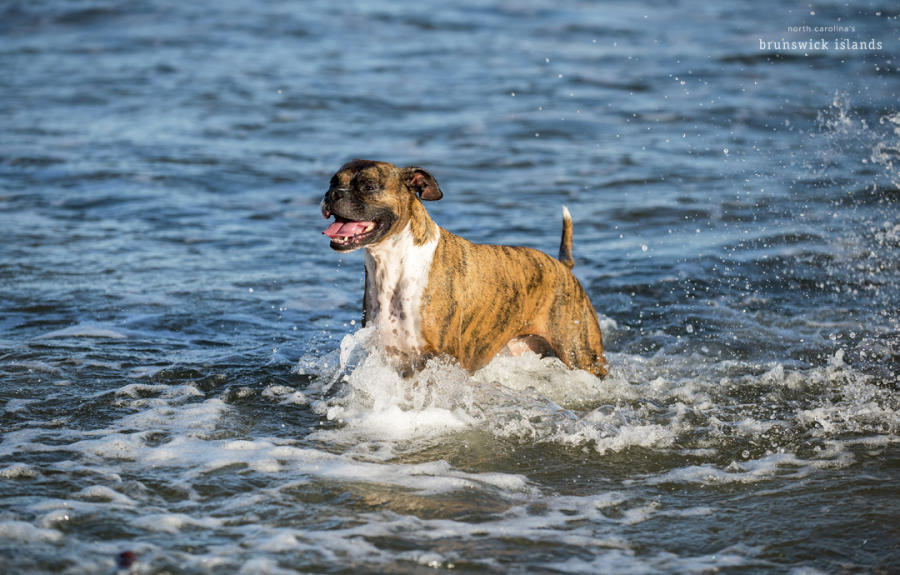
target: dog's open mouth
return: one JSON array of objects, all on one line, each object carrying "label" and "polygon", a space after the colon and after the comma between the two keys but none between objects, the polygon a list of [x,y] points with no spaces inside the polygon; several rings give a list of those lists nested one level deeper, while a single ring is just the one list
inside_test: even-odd
[{"label": "dog's open mouth", "polygon": [[351,249],[363,245],[366,241],[372,237],[378,228],[378,223],[374,221],[356,221],[336,216],[335,221],[325,230],[322,233],[331,239],[332,248],[337,249]]}]

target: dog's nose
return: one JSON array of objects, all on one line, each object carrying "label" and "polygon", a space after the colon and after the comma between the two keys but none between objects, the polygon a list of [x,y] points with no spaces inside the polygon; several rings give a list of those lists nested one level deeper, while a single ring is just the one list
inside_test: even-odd
[{"label": "dog's nose", "polygon": [[325,217],[329,217],[333,210],[333,206],[344,197],[347,190],[335,187],[330,187],[326,193],[321,203],[322,212]]},{"label": "dog's nose", "polygon": [[330,213],[334,204],[338,198],[335,194],[335,190],[331,187],[325,194],[321,202],[321,205],[323,213],[329,212]]},{"label": "dog's nose", "polygon": [[347,190],[342,188],[332,187],[326,193],[326,201],[331,202],[336,202],[343,198],[347,191]]}]

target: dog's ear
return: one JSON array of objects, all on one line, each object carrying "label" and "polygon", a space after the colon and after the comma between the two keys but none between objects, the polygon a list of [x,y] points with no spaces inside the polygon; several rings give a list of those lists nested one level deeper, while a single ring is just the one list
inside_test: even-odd
[{"label": "dog's ear", "polygon": [[421,200],[435,201],[441,199],[443,195],[436,181],[432,175],[425,170],[417,167],[406,167],[401,172],[401,178],[406,185],[417,194]]}]

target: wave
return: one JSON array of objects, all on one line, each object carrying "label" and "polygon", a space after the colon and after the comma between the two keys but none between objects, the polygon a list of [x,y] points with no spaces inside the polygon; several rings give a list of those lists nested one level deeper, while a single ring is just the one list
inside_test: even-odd
[{"label": "wave", "polygon": [[371,327],[344,337],[338,359],[326,363],[341,366],[333,373],[321,374],[308,392],[313,410],[337,426],[311,434],[317,440],[341,445],[404,441],[409,442],[472,428],[502,439],[550,444],[602,454],[638,449],[698,457],[724,471],[734,462],[761,461],[787,453],[803,454],[804,461],[839,461],[849,450],[834,452],[832,444],[853,437],[888,438],[892,443],[900,426],[900,399],[882,381],[847,364],[840,348],[823,367],[789,368],[780,362],[716,361],[697,355],[672,355],[662,351],[651,357],[618,353],[610,354],[612,373],[602,381],[584,372],[568,370],[559,360],[530,354],[522,357],[499,357],[472,377],[448,360],[434,360],[411,382],[398,377],[373,341]]}]

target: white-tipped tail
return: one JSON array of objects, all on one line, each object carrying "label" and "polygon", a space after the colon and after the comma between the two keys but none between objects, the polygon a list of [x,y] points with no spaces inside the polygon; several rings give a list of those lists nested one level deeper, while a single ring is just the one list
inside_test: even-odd
[{"label": "white-tipped tail", "polygon": [[567,207],[563,204],[562,209],[563,222],[562,235],[558,260],[571,269],[574,265],[574,260],[572,250],[572,222],[571,215]]}]

